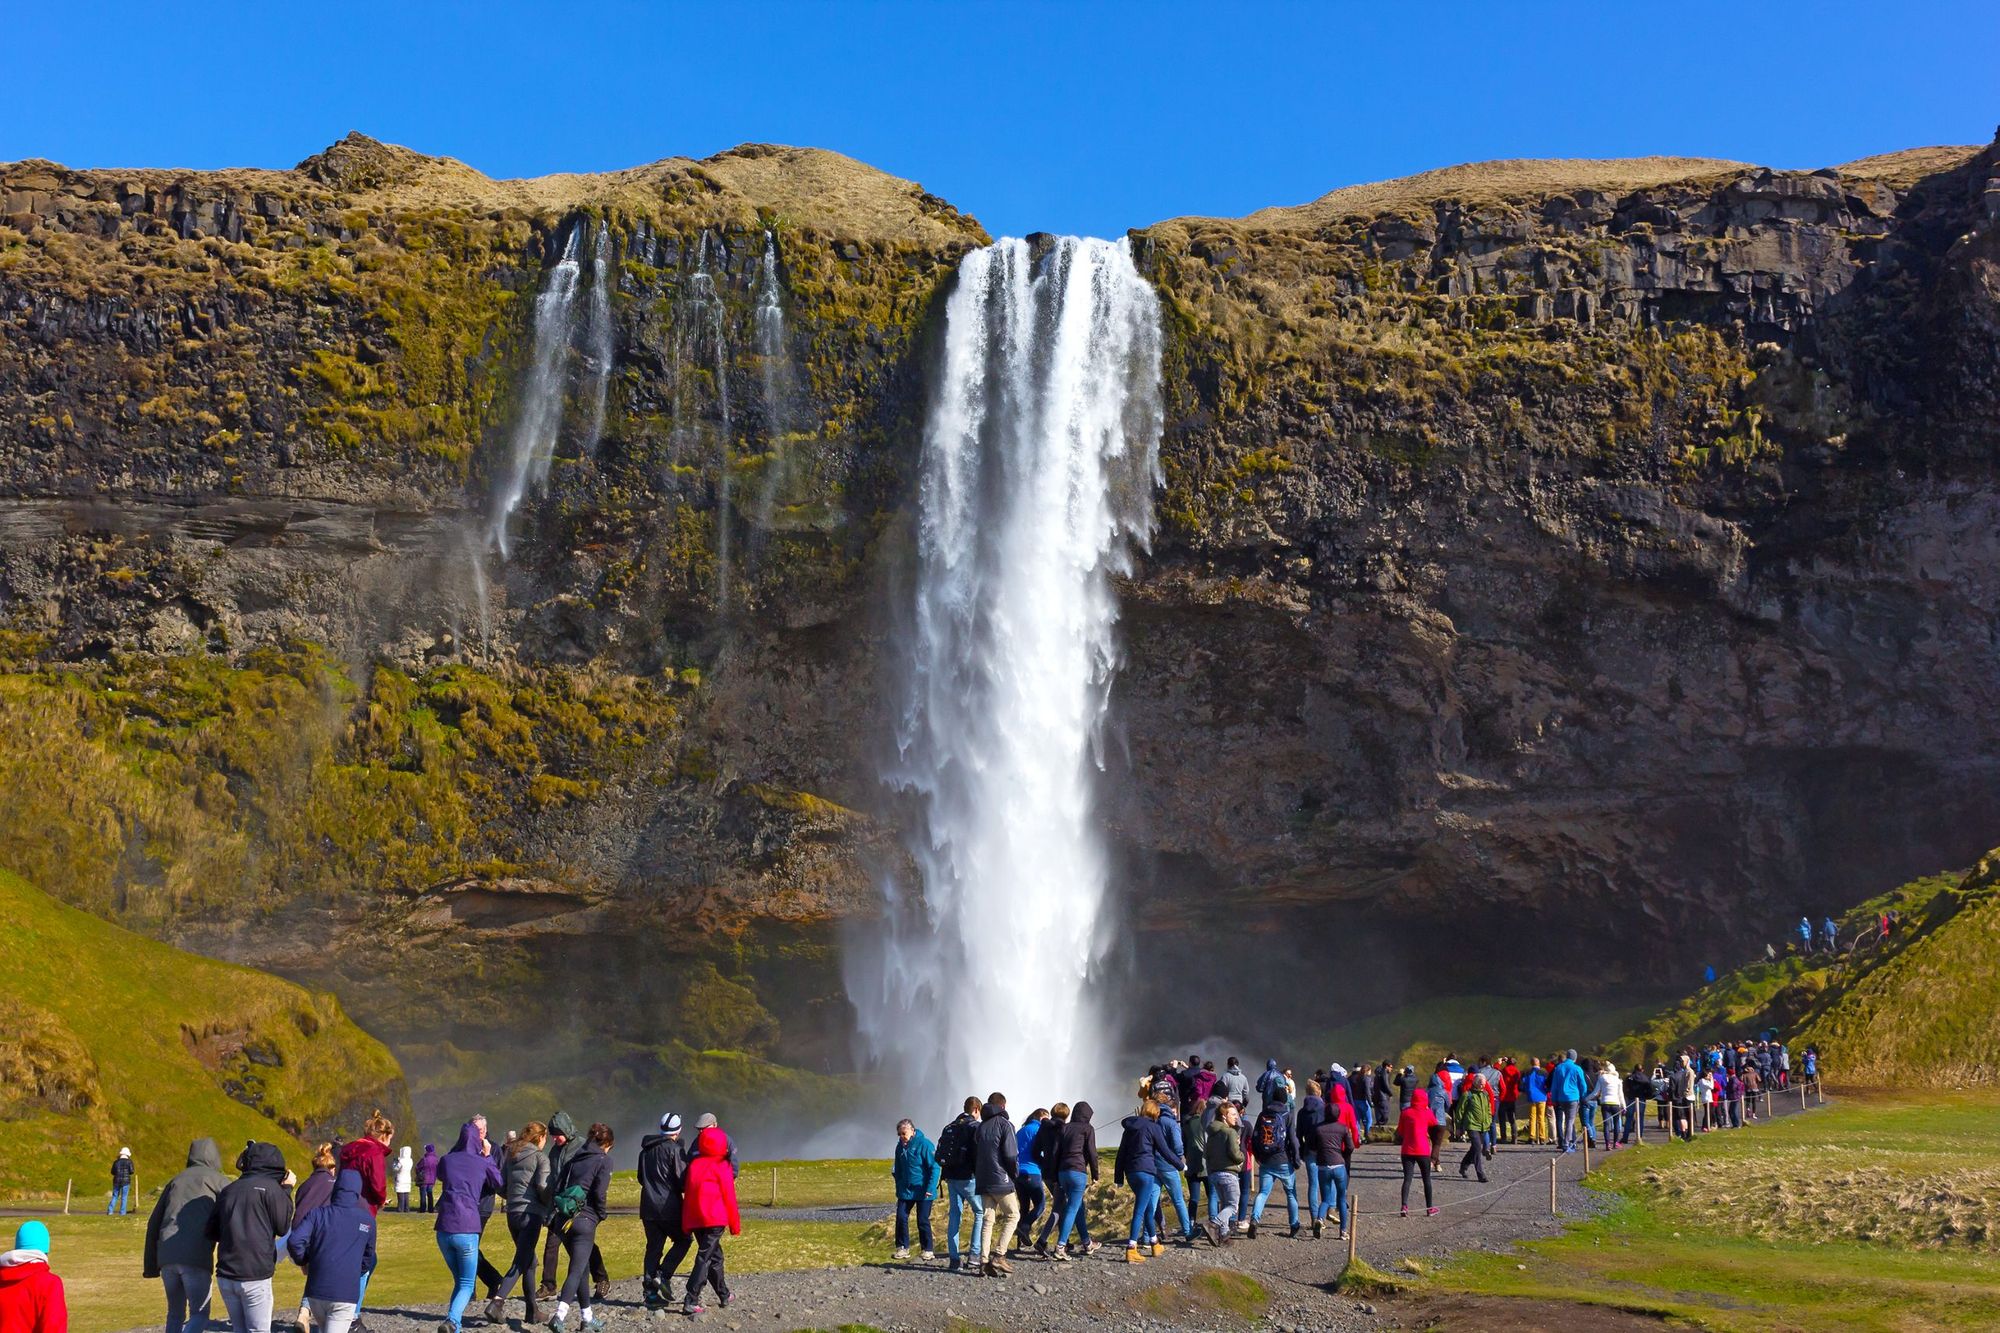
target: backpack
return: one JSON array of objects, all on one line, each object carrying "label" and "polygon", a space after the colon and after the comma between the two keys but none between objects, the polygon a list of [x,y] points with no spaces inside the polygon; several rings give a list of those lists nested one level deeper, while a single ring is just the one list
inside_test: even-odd
[{"label": "backpack", "polygon": [[974,1163],[974,1149],[971,1127],[961,1120],[955,1120],[940,1133],[934,1149],[934,1153],[942,1175],[949,1176],[970,1170]]},{"label": "backpack", "polygon": [[1252,1141],[1254,1154],[1261,1161],[1279,1155],[1285,1149],[1284,1114],[1275,1108],[1266,1108],[1260,1112],[1253,1129]]},{"label": "backpack", "polygon": [[574,1218],[583,1206],[587,1198],[587,1192],[582,1185],[569,1185],[555,1193],[550,1203],[551,1212],[558,1218],[566,1220]]}]

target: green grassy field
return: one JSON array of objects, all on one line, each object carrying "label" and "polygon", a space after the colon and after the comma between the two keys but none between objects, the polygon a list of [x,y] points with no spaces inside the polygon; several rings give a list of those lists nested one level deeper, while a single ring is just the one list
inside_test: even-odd
[{"label": "green grassy field", "polygon": [[[801,1208],[876,1202],[888,1209],[893,1198],[889,1160],[875,1159],[790,1160],[743,1163],[739,1179],[739,1205],[745,1209],[773,1207],[775,1172],[775,1207]],[[613,1207],[636,1207],[640,1198],[635,1171],[615,1172],[608,1196]]]},{"label": "green grassy field", "polygon": [[1458,1259],[1423,1277],[1418,1285],[1475,1294],[1582,1303],[1670,1316],[1725,1330],[1993,1328],[2000,1296],[2000,1117],[1985,1097],[1953,1094],[1919,1098],[1850,1094],[1824,1110],[1738,1134],[1719,1134],[1615,1156],[1589,1182],[1618,1196],[1610,1211],[1551,1240]]},{"label": "green grassy field", "polygon": [[7,1125],[8,1151],[0,1155],[0,1197],[61,1196],[67,1179],[76,1178],[79,1200],[104,1206],[109,1160],[120,1145],[133,1148],[141,1189],[150,1191],[183,1166],[191,1138],[210,1135],[224,1145],[225,1164],[249,1137],[275,1141],[297,1157],[301,1132],[341,1121],[356,1129],[368,1101],[407,1114],[400,1069],[386,1048],[347,1019],[337,1002],[264,973],[200,957],[134,934],[56,901],[14,874],[0,871],[0,918],[7,920],[8,943],[0,960],[0,1121]]}]

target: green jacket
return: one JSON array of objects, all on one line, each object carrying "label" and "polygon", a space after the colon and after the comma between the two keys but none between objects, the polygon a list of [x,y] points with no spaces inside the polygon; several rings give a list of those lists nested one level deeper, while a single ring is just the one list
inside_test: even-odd
[{"label": "green jacket", "polygon": [[1246,1163],[1240,1128],[1230,1126],[1218,1117],[1212,1122],[1204,1144],[1203,1159],[1207,1174],[1225,1174],[1239,1170]]},{"label": "green jacket", "polygon": [[1465,1077],[1464,1090],[1453,1105],[1450,1113],[1452,1125],[1469,1132],[1484,1132],[1493,1126],[1493,1111],[1489,1088],[1484,1080],[1469,1073]]}]

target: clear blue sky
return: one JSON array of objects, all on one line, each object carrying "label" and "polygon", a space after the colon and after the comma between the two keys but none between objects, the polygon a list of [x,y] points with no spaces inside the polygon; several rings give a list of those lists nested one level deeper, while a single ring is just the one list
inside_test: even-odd
[{"label": "clear blue sky", "polygon": [[1988,142],[2000,117],[2000,2],[1955,0],[1926,4],[1565,4],[1313,4],[961,4],[582,4],[270,3],[233,15],[228,5],[2,3],[8,53],[0,158],[45,157],[79,166],[287,166],[353,129],[507,176],[615,168],[757,140],[830,147],[926,185],[1003,234],[1045,230],[1110,234],[1181,213],[1232,214],[1309,199],[1333,187],[1465,161],[1520,156],[1713,155],[1802,168],[1925,143]]}]

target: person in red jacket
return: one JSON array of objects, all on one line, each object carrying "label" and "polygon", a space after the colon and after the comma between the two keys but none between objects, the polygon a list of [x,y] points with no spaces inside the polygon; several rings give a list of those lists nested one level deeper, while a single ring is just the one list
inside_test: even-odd
[{"label": "person in red jacket", "polygon": [[[387,1160],[389,1148],[394,1138],[394,1124],[377,1109],[366,1121],[363,1136],[342,1146],[338,1159],[338,1169],[355,1170],[361,1178],[361,1198],[368,1208],[372,1219],[387,1201]],[[372,1266],[363,1271],[359,1291],[356,1296],[356,1320],[349,1333],[368,1333],[360,1319],[361,1309],[373,1270]]]},{"label": "person in red jacket", "polygon": [[1400,1148],[1403,1172],[1401,1199],[1401,1215],[1407,1216],[1409,1195],[1413,1175],[1420,1171],[1423,1181],[1427,1216],[1434,1216],[1438,1210],[1434,1205],[1432,1172],[1433,1130],[1438,1124],[1426,1096],[1417,1095],[1402,1111],[1396,1130],[1396,1137]]},{"label": "person in red jacket", "polygon": [[68,1320],[63,1281],[51,1271],[48,1258],[51,1237],[44,1223],[32,1220],[21,1225],[15,1236],[13,1249],[0,1255],[0,1333],[68,1333]]},{"label": "person in red jacket", "polygon": [[712,1285],[722,1307],[730,1305],[721,1241],[725,1226],[732,1236],[741,1233],[734,1172],[727,1161],[728,1139],[718,1127],[703,1128],[695,1144],[695,1156],[686,1168],[681,1215],[682,1227],[697,1240],[698,1250],[684,1298],[684,1314],[697,1315],[704,1311],[698,1300],[705,1282]]},{"label": "person in red jacket", "polygon": [[1503,1056],[1501,1062],[1501,1085],[1496,1108],[1497,1120],[1496,1137],[1500,1143],[1515,1144],[1518,1140],[1518,1125],[1516,1114],[1520,1095],[1521,1071],[1513,1057]]}]

